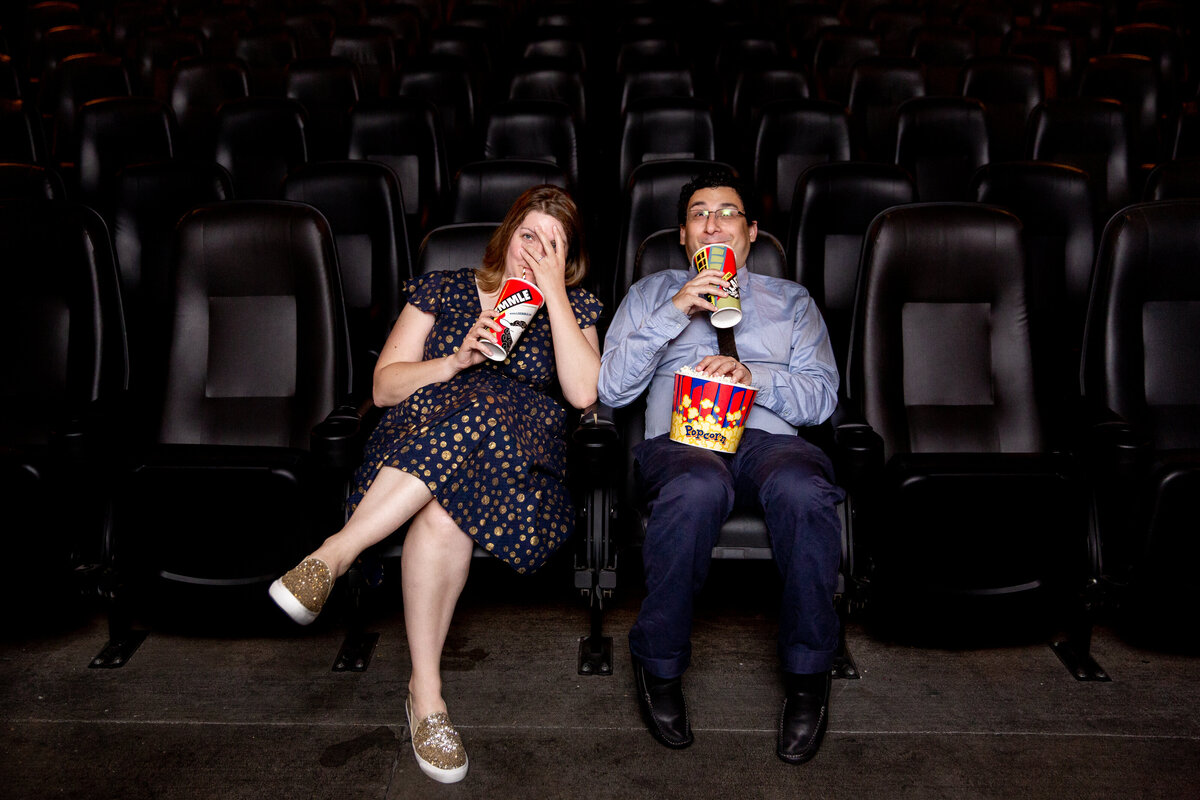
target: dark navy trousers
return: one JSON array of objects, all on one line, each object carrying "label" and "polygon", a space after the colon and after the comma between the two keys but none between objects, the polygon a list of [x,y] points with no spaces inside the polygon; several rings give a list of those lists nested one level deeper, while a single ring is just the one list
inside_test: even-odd
[{"label": "dark navy trousers", "polygon": [[833,482],[832,464],[822,450],[801,437],[746,429],[736,454],[729,456],[672,441],[665,434],[640,443],[635,450],[638,484],[650,513],[643,550],[646,596],[629,637],[631,652],[650,673],[667,679],[679,676],[689,667],[694,597],[705,583],[719,529],[736,505],[763,512],[783,586],[779,622],[779,658],[786,672],[811,673],[829,670],[838,644],[840,624],[833,603],[841,557],[841,523],[835,506],[845,495]]}]

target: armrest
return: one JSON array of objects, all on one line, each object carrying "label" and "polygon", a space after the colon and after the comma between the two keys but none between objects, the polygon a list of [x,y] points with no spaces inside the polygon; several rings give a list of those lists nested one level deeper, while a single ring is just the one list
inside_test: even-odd
[{"label": "armrest", "polygon": [[602,447],[610,444],[614,445],[619,441],[619,437],[614,418],[614,409],[601,403],[597,402],[583,410],[576,426],[571,435],[574,443],[587,447]]},{"label": "armrest", "polygon": [[76,464],[81,463],[85,460],[87,452],[87,423],[82,417],[74,415],[59,421],[49,434],[49,442],[55,458],[64,463]]},{"label": "armrest", "polygon": [[1149,437],[1135,425],[1108,408],[1090,409],[1088,418],[1087,445],[1091,457],[1090,461],[1104,469],[1113,471],[1120,475],[1131,475],[1139,471],[1150,457],[1153,447]]},{"label": "armrest", "polygon": [[884,459],[882,438],[853,407],[846,403],[839,403],[832,418],[833,428],[835,467],[841,481],[848,485],[856,485],[882,474]]},{"label": "armrest", "polygon": [[356,409],[351,406],[338,406],[326,418],[312,428],[310,435],[310,448],[314,456],[334,469],[348,471],[356,468],[362,457],[362,421]]},{"label": "armrest", "polygon": [[595,403],[582,411],[577,424],[571,433],[571,444],[574,451],[581,456],[592,466],[599,466],[615,456],[620,443],[620,436],[614,418],[614,409],[601,403]]}]

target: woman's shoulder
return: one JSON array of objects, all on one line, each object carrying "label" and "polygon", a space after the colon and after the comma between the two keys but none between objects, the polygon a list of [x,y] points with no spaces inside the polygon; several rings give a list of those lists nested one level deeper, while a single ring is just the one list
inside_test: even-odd
[{"label": "woman's shoulder", "polygon": [[417,275],[405,283],[405,290],[409,300],[425,310],[433,311],[444,301],[455,295],[472,293],[475,289],[475,269],[468,267],[456,270],[437,270]]},{"label": "woman's shoulder", "polygon": [[577,322],[584,327],[595,324],[602,312],[603,306],[600,300],[589,290],[581,286],[575,286],[568,289],[568,298],[571,303]]}]

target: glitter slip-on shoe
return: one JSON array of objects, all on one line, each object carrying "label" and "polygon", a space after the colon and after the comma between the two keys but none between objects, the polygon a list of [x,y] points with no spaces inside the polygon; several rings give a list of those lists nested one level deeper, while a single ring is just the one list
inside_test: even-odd
[{"label": "glitter slip-on shoe", "polygon": [[435,712],[413,726],[412,699],[410,694],[406,700],[406,714],[415,758],[421,770],[433,780],[443,783],[454,783],[462,780],[468,771],[468,758],[460,737],[445,712]]},{"label": "glitter slip-on shoe", "polygon": [[328,566],[320,559],[309,557],[271,584],[269,594],[276,604],[296,622],[302,625],[308,625],[316,619],[329,596],[333,583],[332,575]]}]

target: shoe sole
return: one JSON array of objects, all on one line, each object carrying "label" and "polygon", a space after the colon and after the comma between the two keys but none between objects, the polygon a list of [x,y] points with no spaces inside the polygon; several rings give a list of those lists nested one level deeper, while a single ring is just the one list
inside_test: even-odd
[{"label": "shoe sole", "polygon": [[460,782],[467,775],[469,760],[464,751],[464,762],[460,767],[449,769],[441,769],[424,760],[417,751],[415,741],[415,728],[412,723],[411,701],[406,699],[405,709],[411,744],[415,759],[422,772],[427,776],[440,783],[447,784]]},{"label": "shoe sole", "polygon": [[284,585],[281,579],[277,579],[270,585],[269,594],[271,598],[292,620],[301,625],[310,625],[319,615],[310,610],[299,601]]}]

